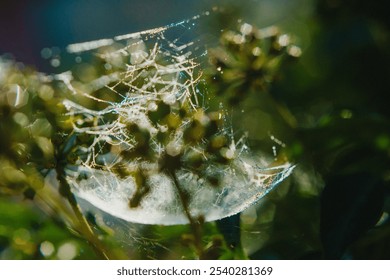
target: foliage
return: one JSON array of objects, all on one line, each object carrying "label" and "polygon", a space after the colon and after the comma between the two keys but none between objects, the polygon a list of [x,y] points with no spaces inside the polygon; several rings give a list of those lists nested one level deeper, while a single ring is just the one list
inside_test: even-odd
[{"label": "foliage", "polygon": [[319,232],[323,248],[317,248],[315,253],[306,257],[323,257],[333,259],[343,258],[362,259],[388,259],[388,242],[389,146],[389,118],[386,93],[389,56],[388,50],[388,22],[381,17],[380,5],[374,7],[363,1],[358,1],[353,4],[348,1],[344,3],[339,2],[319,1],[312,33],[312,44],[303,57],[300,64],[284,68],[284,80],[273,89],[273,96],[280,102],[284,102],[294,117],[295,143],[291,146],[290,154],[299,158],[314,168],[323,178],[325,187],[321,195]]}]

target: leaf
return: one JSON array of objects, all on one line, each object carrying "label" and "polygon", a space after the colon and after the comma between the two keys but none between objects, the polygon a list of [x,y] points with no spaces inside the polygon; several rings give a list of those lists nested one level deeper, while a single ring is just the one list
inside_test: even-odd
[{"label": "leaf", "polygon": [[331,176],[328,180],[321,198],[321,218],[320,229],[324,252],[325,259],[338,259],[342,257],[346,248],[362,236],[368,230],[376,224],[381,215],[384,201],[384,188],[383,184],[377,177],[365,172],[358,172],[350,174],[340,174]]},{"label": "leaf", "polygon": [[0,235],[0,254],[5,250],[6,250],[9,245],[10,245],[10,241],[8,237],[6,236]]},{"label": "leaf", "polygon": [[217,224],[218,229],[223,236],[227,245],[229,249],[233,250],[241,246],[240,223],[240,213],[233,215],[216,221],[216,226]]}]

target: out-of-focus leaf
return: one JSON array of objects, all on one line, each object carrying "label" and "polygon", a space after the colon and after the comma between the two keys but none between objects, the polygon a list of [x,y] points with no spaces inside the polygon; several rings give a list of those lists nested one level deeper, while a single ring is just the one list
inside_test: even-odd
[{"label": "out-of-focus leaf", "polygon": [[223,236],[228,247],[232,250],[236,249],[236,248],[240,247],[241,240],[240,233],[240,213],[236,214],[216,221],[216,224],[220,232]]},{"label": "out-of-focus leaf", "polygon": [[362,171],[350,174],[339,174],[331,176],[327,181],[326,186],[322,194],[321,217],[321,235],[324,251],[324,257],[328,259],[337,259],[342,257],[346,248],[359,238],[359,237],[376,224],[382,212],[383,202],[383,184],[375,177],[369,173]]},{"label": "out-of-focus leaf", "polygon": [[0,253],[1,253],[8,247],[10,242],[9,240],[6,236],[0,235]]}]

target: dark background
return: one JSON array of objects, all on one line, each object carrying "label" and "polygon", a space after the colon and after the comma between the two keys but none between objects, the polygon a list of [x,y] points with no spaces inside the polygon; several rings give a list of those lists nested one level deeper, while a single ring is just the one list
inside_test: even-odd
[{"label": "dark background", "polygon": [[112,1],[96,0],[62,0],[52,1],[48,0],[16,1],[4,0],[0,5],[0,53],[12,53],[18,61],[39,66],[41,62],[40,53],[43,48],[56,46],[63,49],[69,44],[115,36],[153,28],[191,17],[199,13],[200,9],[199,1],[186,0],[182,1],[176,0],[163,1],[153,0],[140,1],[116,0]]}]

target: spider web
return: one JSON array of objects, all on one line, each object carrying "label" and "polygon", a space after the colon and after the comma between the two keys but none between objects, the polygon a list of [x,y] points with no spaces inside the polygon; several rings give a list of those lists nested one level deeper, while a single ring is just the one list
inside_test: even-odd
[{"label": "spider web", "polygon": [[[132,222],[143,224],[161,224],[168,225],[189,223],[171,177],[159,171],[158,161],[146,160],[141,157],[126,161],[121,154],[122,151],[134,151],[139,141],[129,130],[129,125],[134,124],[143,131],[147,131],[151,138],[150,148],[158,158],[166,153],[174,154],[178,151],[185,150],[206,157],[200,147],[188,145],[183,139],[184,130],[191,124],[192,120],[185,117],[174,132],[169,137],[169,141],[165,146],[156,140],[159,133],[167,131],[167,125],[152,122],[149,114],[156,111],[162,104],[168,106],[173,116],[177,116],[182,109],[194,113],[207,111],[208,105],[207,85],[202,77],[202,69],[208,52],[201,40],[193,39],[199,15],[189,20],[145,31],[85,43],[69,45],[67,51],[74,54],[80,62],[83,54],[93,54],[101,64],[101,72],[94,78],[86,82],[74,72],[69,71],[56,76],[71,94],[64,102],[73,123],[74,134],[78,136],[88,136],[88,143],[77,148],[78,161],[73,165],[69,165],[67,172],[69,181],[75,193],[86,209],[95,207],[116,217]],[[218,117],[224,124],[219,134],[227,137],[230,142],[225,152],[231,156],[232,160],[228,165],[215,164],[210,160],[203,173],[220,178],[220,187],[212,186],[208,181],[190,170],[182,168],[177,171],[178,180],[190,197],[189,208],[192,216],[203,215],[206,221],[217,220],[240,212],[260,199],[291,173],[294,167],[288,163],[271,167],[258,166],[261,161],[246,145],[243,137],[236,141],[233,129],[226,120],[227,116],[225,111]],[[137,190],[136,178],[131,175],[119,176],[116,168],[120,165],[132,173],[142,168],[148,175],[147,183],[150,189],[137,207],[129,207],[129,198],[133,197]],[[203,139],[204,144],[209,139]]]}]

